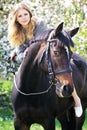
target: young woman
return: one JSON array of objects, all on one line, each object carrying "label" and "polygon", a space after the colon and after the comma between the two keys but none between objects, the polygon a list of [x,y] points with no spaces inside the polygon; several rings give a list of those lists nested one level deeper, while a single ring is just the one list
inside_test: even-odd
[{"label": "young woman", "polygon": [[28,45],[29,47],[29,42],[35,38],[38,34],[39,33],[47,29],[47,27],[42,20],[38,19],[33,16],[32,15],[32,14],[27,4],[22,2],[17,4],[13,7],[13,8],[10,14],[9,13],[8,22],[8,37],[9,41],[11,44],[11,45],[14,49],[11,54],[10,56],[11,60],[15,59],[16,58],[19,63],[19,61],[21,62],[23,57],[27,51]]},{"label": "young woman", "polygon": [[[21,61],[23,57],[23,55],[25,55],[27,51],[27,49],[29,45],[29,41],[34,39],[35,36],[37,36],[38,31],[41,32],[48,28],[45,25],[43,21],[40,21],[33,17],[31,12],[29,8],[26,4],[22,3],[20,3],[16,5],[15,6],[9,15],[8,22],[8,38],[11,44],[11,47],[12,45],[15,49],[12,52],[10,58],[13,59],[14,59],[16,55],[18,59],[19,62],[19,60]],[[75,113],[77,117],[80,117],[82,114],[82,108],[80,99],[77,94],[75,88],[72,94],[73,98],[75,102]]]}]

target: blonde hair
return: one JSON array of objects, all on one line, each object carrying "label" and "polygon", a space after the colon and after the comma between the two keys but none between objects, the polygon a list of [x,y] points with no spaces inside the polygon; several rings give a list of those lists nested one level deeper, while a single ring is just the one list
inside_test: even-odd
[{"label": "blonde hair", "polygon": [[[15,6],[11,12],[8,17],[8,38],[11,44],[11,46],[16,47],[16,46],[20,46],[21,45],[25,42],[26,38],[30,40],[33,38],[33,32],[35,28],[36,22],[35,23],[36,19],[35,17],[32,17],[32,14],[28,6],[29,5],[24,4],[26,3],[20,2],[22,3],[19,3],[16,5]],[[17,11],[20,9],[24,9],[28,11],[30,15],[30,21],[28,25],[28,29],[27,27],[28,33],[27,31],[26,37],[23,29],[23,28],[16,20],[17,15]]]}]

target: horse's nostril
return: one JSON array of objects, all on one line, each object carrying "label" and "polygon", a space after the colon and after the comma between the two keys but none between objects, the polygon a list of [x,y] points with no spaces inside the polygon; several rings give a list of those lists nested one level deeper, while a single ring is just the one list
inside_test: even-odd
[{"label": "horse's nostril", "polygon": [[70,87],[70,85],[64,85],[63,87],[63,91],[62,92],[63,96],[71,96],[72,92],[73,92],[73,88]]},{"label": "horse's nostril", "polygon": [[68,91],[68,86],[65,85],[64,87],[64,91]]}]

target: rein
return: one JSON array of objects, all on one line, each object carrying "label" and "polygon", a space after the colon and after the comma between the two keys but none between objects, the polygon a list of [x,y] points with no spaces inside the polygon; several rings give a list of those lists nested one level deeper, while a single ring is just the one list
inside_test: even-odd
[{"label": "rein", "polygon": [[16,90],[21,94],[25,96],[29,96],[40,95],[47,93],[48,93],[51,88],[52,88],[53,82],[50,83],[49,81],[50,85],[50,86],[47,90],[39,92],[33,93],[25,93],[23,92],[19,89],[18,89],[16,81],[16,76],[14,74],[14,82]]}]

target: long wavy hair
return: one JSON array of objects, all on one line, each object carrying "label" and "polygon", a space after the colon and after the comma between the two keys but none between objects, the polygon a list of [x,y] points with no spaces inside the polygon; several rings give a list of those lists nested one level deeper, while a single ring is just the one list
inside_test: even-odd
[{"label": "long wavy hair", "polygon": [[[21,45],[25,42],[26,38],[30,40],[33,38],[33,33],[35,28],[36,22],[37,19],[33,16],[32,15],[32,14],[27,4],[22,2],[17,4],[16,4],[10,13],[8,17],[8,39],[11,44],[12,47],[16,47]],[[25,37],[25,33],[24,30],[22,26],[22,25],[19,24],[16,19],[18,10],[21,10],[19,9],[24,9],[28,11],[30,15],[30,21],[28,25],[28,29],[26,30],[28,30]]]}]

